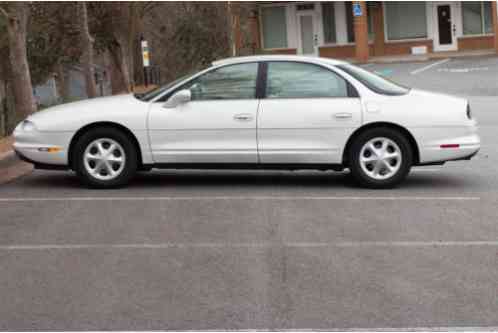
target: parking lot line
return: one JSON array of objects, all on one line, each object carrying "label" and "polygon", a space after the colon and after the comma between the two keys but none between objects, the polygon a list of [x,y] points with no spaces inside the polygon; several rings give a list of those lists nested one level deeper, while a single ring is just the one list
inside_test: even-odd
[{"label": "parking lot line", "polygon": [[[426,327],[401,327],[359,328],[352,327],[350,328],[322,328],[318,329],[306,328],[290,328],[292,329],[284,328],[258,329],[237,329],[236,332],[260,332],[277,331],[300,332],[319,332],[323,331],[330,332],[429,332],[433,331],[442,332],[454,331],[463,332],[470,332],[477,331],[494,332],[498,331],[498,326],[440,326],[432,327],[428,326]],[[216,330],[204,330],[200,331],[192,330],[182,331],[185,332],[219,332]]]},{"label": "parking lot line", "polygon": [[14,203],[15,202],[48,202],[87,201],[206,201],[243,200],[272,200],[276,201],[299,200],[317,200],[321,201],[348,200],[375,200],[398,201],[476,201],[482,198],[474,196],[168,196],[160,197],[37,197],[15,198],[0,198],[0,202]]},{"label": "parking lot line", "polygon": [[415,70],[410,73],[411,75],[415,75],[429,69],[445,63],[451,60],[452,59],[448,58],[428,65],[421,68]]},{"label": "parking lot line", "polygon": [[87,250],[136,249],[192,249],[255,248],[277,248],[281,247],[296,248],[374,248],[397,247],[472,247],[479,246],[498,247],[498,240],[496,241],[360,241],[338,242],[255,242],[235,243],[213,242],[187,243],[176,243],[172,242],[160,243],[139,243],[91,244],[22,244],[0,245],[0,251],[34,251],[57,250]]}]

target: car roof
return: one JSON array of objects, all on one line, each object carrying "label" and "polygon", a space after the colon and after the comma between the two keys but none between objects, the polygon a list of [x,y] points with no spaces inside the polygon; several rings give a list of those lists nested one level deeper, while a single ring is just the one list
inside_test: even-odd
[{"label": "car roof", "polygon": [[268,61],[294,61],[298,62],[319,63],[331,65],[337,65],[346,64],[346,62],[340,60],[328,58],[312,57],[305,56],[287,55],[257,55],[253,56],[233,57],[219,60],[212,62],[213,66],[217,66],[249,62]]}]

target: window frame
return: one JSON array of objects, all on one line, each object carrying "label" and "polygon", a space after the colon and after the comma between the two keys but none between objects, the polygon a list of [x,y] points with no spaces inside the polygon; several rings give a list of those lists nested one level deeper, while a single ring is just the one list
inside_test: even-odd
[{"label": "window frame", "polygon": [[[356,87],[347,79],[340,73],[334,70],[329,67],[324,65],[311,62],[291,60],[267,60],[259,62],[262,69],[262,74],[260,90],[258,95],[260,99],[273,100],[282,100],[305,99],[338,99],[361,98],[359,93]],[[347,95],[349,96],[343,97],[339,96],[333,97],[274,97],[268,98],[266,94],[268,87],[268,63],[296,63],[309,65],[319,67],[334,74],[345,81],[347,90]]]},{"label": "window frame", "polygon": [[[481,33],[479,34],[465,34],[464,31],[464,1],[462,1],[460,5],[461,21],[461,37],[459,38],[464,38],[483,37],[494,36],[494,32],[486,33],[485,21],[484,8],[484,2],[486,1],[479,1],[481,9]],[[491,9],[491,14],[493,14],[492,10],[492,6]]]},{"label": "window frame", "polygon": [[426,36],[424,37],[411,38],[397,39],[389,39],[388,29],[387,10],[386,4],[387,3],[383,2],[381,3],[382,7],[384,21],[383,25],[384,31],[384,39],[385,43],[399,43],[417,41],[426,41],[431,40],[429,32],[430,32],[429,25],[429,20],[431,19],[427,14],[427,4],[426,2],[422,2],[420,3],[424,3],[425,7],[426,25]]},{"label": "window frame", "polygon": [[[259,25],[261,28],[259,32],[259,36],[261,44],[261,49],[267,51],[279,51],[291,49],[289,47],[289,30],[288,15],[287,11],[288,11],[287,5],[277,4],[272,4],[270,5],[264,5],[259,7],[258,12],[258,21]],[[280,7],[284,9],[285,15],[286,42],[286,47],[274,48],[266,48],[264,41],[264,32],[265,28],[263,22],[263,9],[266,8],[273,8],[276,7]]]},{"label": "window frame", "polygon": [[260,83],[261,70],[261,62],[257,60],[245,62],[233,63],[217,66],[213,66],[206,69],[197,73],[183,81],[179,83],[161,95],[151,102],[159,103],[163,103],[167,102],[172,95],[179,91],[183,89],[193,81],[201,77],[202,76],[223,68],[239,65],[252,64],[257,64],[256,71],[256,84],[254,98],[241,98],[219,99],[193,100],[188,103],[206,102],[219,101],[217,102],[230,101],[238,101],[258,99],[258,92],[261,88],[259,87]]}]

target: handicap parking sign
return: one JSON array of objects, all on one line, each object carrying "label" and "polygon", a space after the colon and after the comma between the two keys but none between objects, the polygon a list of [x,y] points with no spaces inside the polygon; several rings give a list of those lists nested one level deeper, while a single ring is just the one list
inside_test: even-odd
[{"label": "handicap parking sign", "polygon": [[356,17],[362,16],[362,9],[360,3],[356,2],[354,3],[353,4],[353,15]]}]

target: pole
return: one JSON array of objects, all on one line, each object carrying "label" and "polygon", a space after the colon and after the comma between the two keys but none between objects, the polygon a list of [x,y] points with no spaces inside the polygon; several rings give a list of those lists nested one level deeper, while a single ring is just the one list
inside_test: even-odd
[{"label": "pole", "polygon": [[144,79],[144,83],[145,87],[148,87],[149,82],[148,73],[148,68],[150,64],[149,57],[148,43],[147,42],[144,38],[143,36],[140,37],[141,43],[142,57],[143,63]]}]

